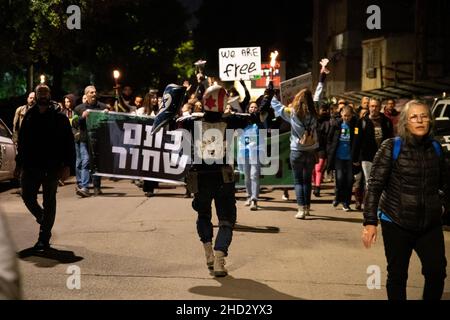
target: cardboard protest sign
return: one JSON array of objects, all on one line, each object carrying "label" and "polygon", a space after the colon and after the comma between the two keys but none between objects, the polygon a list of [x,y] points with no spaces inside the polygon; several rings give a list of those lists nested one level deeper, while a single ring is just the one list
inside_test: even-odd
[{"label": "cardboard protest sign", "polygon": [[219,76],[222,81],[249,80],[257,76],[261,76],[261,47],[242,47],[240,48],[223,48],[219,49]]},{"label": "cardboard protest sign", "polygon": [[305,88],[311,89],[312,85],[312,77],[311,73],[307,73],[300,76],[281,82],[280,89],[281,101],[283,105],[287,105],[292,102],[296,94],[301,90]]}]

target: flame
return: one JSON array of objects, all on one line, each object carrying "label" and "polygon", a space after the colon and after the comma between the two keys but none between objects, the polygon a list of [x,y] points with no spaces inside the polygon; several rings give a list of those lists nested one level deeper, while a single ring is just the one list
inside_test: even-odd
[{"label": "flame", "polygon": [[113,73],[113,75],[114,79],[118,79],[120,76],[120,72],[118,70],[114,70]]},{"label": "flame", "polygon": [[277,52],[279,51],[273,51],[275,52],[271,52],[270,57],[271,61],[270,59],[270,64],[271,68],[275,68],[276,64],[276,59],[279,53]]},{"label": "flame", "polygon": [[45,75],[41,75],[40,78],[40,83],[43,84],[45,83]]}]

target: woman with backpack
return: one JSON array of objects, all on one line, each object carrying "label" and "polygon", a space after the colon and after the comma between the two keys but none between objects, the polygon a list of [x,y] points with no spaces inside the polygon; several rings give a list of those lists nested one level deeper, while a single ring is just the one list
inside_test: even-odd
[{"label": "woman with backpack", "polygon": [[395,300],[405,300],[409,261],[413,250],[417,253],[422,265],[422,272],[425,278],[425,284],[423,292],[423,300],[440,299],[443,292],[447,265],[442,227],[443,221],[448,221],[450,196],[449,191],[449,178],[441,147],[432,135],[433,122],[430,108],[422,102],[414,100],[406,104],[400,115],[398,126],[398,137],[384,141],[376,154],[368,183],[368,190],[364,207],[364,226],[362,238],[364,244],[368,249],[377,239],[377,224],[381,223],[388,273],[386,286],[388,298]]}]

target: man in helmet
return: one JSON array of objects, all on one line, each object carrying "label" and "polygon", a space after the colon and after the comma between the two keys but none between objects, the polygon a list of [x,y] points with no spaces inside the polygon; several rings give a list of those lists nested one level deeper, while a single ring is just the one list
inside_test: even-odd
[{"label": "man in helmet", "polygon": [[[180,118],[179,125],[184,129],[189,130],[194,141],[194,152],[192,164],[187,177],[188,190],[195,195],[192,204],[193,209],[199,214],[196,223],[198,235],[204,247],[207,265],[216,277],[222,277],[227,275],[227,271],[224,266],[229,247],[232,240],[233,230],[236,220],[236,209],[234,171],[231,165],[227,164],[226,157],[226,129],[244,128],[251,122],[259,121],[260,114],[244,115],[232,114],[224,115],[224,111],[227,105],[228,94],[224,88],[218,85],[212,85],[205,92],[203,96],[203,112]],[[158,129],[178,112],[169,106],[165,106],[154,120],[154,131]],[[212,200],[214,200],[219,223],[219,227],[213,248],[213,237],[212,212],[211,208]],[[167,102],[166,93],[163,99]]]}]

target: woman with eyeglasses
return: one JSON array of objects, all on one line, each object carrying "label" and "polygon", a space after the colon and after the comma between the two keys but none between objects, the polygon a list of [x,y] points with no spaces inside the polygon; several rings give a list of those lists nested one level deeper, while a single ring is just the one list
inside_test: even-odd
[{"label": "woman with eyeglasses", "polygon": [[433,138],[432,131],[433,123],[430,108],[420,101],[414,100],[406,104],[400,115],[398,125],[398,137],[384,141],[375,156],[368,184],[368,191],[364,207],[364,227],[362,237],[365,247],[369,248],[377,239],[377,224],[381,223],[388,272],[386,285],[388,298],[392,300],[405,300],[409,261],[413,250],[417,253],[422,265],[422,273],[425,278],[423,300],[440,299],[443,292],[447,265],[442,227],[443,221],[448,221],[449,209],[449,179],[441,145]]}]

